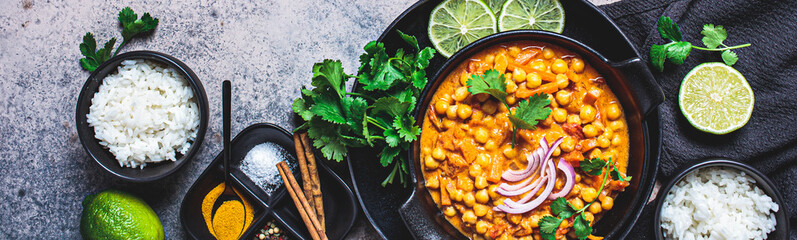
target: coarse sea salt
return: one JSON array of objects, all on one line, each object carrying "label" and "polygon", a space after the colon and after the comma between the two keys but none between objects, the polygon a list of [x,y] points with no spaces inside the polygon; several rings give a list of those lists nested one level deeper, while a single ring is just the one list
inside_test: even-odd
[{"label": "coarse sea salt", "polygon": [[271,195],[282,183],[281,177],[276,166],[280,161],[286,161],[291,169],[296,169],[296,159],[283,148],[275,143],[271,142],[265,142],[255,146],[248,152],[243,160],[240,164],[239,169],[253,181],[257,185],[263,189],[267,194]]}]

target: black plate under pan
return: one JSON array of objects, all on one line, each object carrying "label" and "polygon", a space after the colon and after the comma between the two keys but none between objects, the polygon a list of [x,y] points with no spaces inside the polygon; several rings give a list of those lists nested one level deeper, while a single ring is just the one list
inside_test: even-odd
[{"label": "black plate under pan", "polygon": [[[231,183],[255,208],[253,222],[240,239],[253,239],[259,231],[272,218],[282,230],[287,232],[290,239],[296,239],[307,240],[311,238],[297,210],[284,185],[279,187],[270,195],[252,181],[234,165],[244,158],[250,149],[259,144],[266,142],[274,142],[283,148],[295,158],[295,150],[291,133],[273,124],[267,123],[260,123],[248,127],[240,132],[231,142],[231,174],[230,178]],[[329,239],[343,239],[353,224],[357,214],[356,200],[350,188],[321,159],[317,159],[324,203],[324,211],[326,215],[326,232]],[[205,223],[201,213],[202,199],[211,189],[223,181],[223,165],[220,153],[204,171],[191,187],[183,199],[180,214],[181,221],[187,236],[193,239],[213,239]],[[292,169],[297,180],[301,185],[301,178],[297,169]]]},{"label": "black plate under pan", "polygon": [[[383,168],[378,162],[373,160],[379,151],[375,149],[350,149],[348,162],[353,185],[364,213],[381,237],[388,239],[399,239],[451,237],[441,235],[436,226],[408,228],[399,211],[411,195],[416,182],[412,182],[412,187],[404,187],[396,183],[383,188],[380,184],[383,178],[389,174],[390,169]],[[584,44],[602,55],[609,62],[622,62],[640,58],[639,55],[624,35],[609,18],[593,5],[585,0],[561,1],[565,10],[566,20],[563,35]],[[644,140],[646,161],[640,173],[646,180],[636,186],[636,194],[628,201],[634,203],[619,220],[617,226],[606,232],[597,232],[611,239],[620,239],[628,233],[641,212],[642,207],[653,189],[661,143],[660,118],[658,109],[654,107],[641,121],[645,136]],[[410,7],[387,28],[378,40],[383,43],[390,53],[397,49],[407,47],[395,30],[400,30],[417,38],[421,47],[432,46],[428,39],[427,30],[430,13],[442,0],[422,0]],[[427,76],[433,76],[443,66],[447,59],[437,54],[432,60],[427,71]],[[429,78],[432,85],[434,79]]]}]

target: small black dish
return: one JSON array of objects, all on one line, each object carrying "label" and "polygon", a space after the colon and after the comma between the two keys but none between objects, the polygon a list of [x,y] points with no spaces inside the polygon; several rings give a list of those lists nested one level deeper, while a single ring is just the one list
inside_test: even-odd
[{"label": "small black dish", "polygon": [[[241,131],[231,142],[230,159],[230,184],[241,193],[243,198],[250,202],[254,208],[254,217],[249,229],[246,229],[241,239],[251,239],[255,237],[266,223],[272,218],[280,228],[291,239],[307,240],[311,238],[291,198],[287,193],[287,189],[282,185],[269,194],[257,185],[238,168],[239,163],[254,146],[267,142],[272,142],[282,147],[296,160],[296,155],[291,133],[273,124],[267,123],[258,123],[250,126]],[[353,225],[358,211],[354,194],[341,178],[332,171],[322,160],[316,159],[319,169],[319,176],[321,184],[326,218],[326,232],[329,239],[343,239],[349,231]],[[222,157],[220,153],[209,165],[194,183],[185,195],[181,204],[180,215],[181,222],[187,236],[193,239],[213,239],[207,227],[201,212],[202,201],[205,195],[223,180]],[[301,179],[298,169],[291,169],[301,186]]]},{"label": "small black dish", "polygon": [[657,198],[656,211],[654,217],[654,230],[656,239],[660,240],[664,239],[661,227],[661,212],[663,204],[672,187],[689,174],[700,169],[714,167],[725,167],[735,169],[743,172],[750,176],[756,181],[756,185],[772,198],[775,203],[778,204],[779,208],[775,215],[777,223],[773,232],[770,232],[767,239],[773,239],[782,240],[789,239],[789,233],[790,229],[789,220],[786,214],[786,206],[783,201],[781,195],[776,189],[775,185],[762,173],[756,169],[746,164],[736,161],[721,159],[710,159],[687,167],[676,176],[664,187],[660,189]]},{"label": "small black dish", "polygon": [[[116,176],[126,180],[137,182],[147,182],[160,179],[176,171],[193,157],[200,150],[207,128],[209,115],[207,95],[198,77],[188,66],[179,60],[167,54],[151,51],[134,51],[118,55],[103,63],[91,74],[83,86],[78,99],[75,116],[78,135],[84,148],[101,167]],[[112,153],[99,144],[99,140],[94,137],[94,130],[87,122],[87,116],[91,105],[91,101],[105,77],[117,71],[117,67],[125,60],[132,60],[141,59],[149,60],[164,64],[182,74],[191,86],[199,109],[200,121],[197,135],[188,152],[184,155],[178,154],[177,161],[166,161],[158,163],[151,163],[142,169],[125,167],[121,167]]]}]

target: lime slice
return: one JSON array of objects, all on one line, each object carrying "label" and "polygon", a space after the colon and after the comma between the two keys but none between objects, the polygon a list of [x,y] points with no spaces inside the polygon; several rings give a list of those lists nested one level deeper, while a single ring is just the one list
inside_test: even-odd
[{"label": "lime slice", "polygon": [[443,56],[448,57],[463,47],[472,42],[483,37],[496,33],[496,20],[495,16],[488,6],[481,0],[447,0],[436,7],[432,12],[429,23],[429,37],[433,45]]},{"label": "lime slice", "polygon": [[484,0],[489,7],[493,12],[495,15],[499,15],[501,11],[504,4],[507,0]]},{"label": "lime slice", "polygon": [[544,30],[558,33],[562,33],[564,26],[564,19],[565,21],[564,11],[561,4],[558,0],[509,0],[503,5],[498,22],[498,27],[499,31],[505,31],[521,29]]},{"label": "lime slice", "polygon": [[682,112],[688,121],[699,130],[715,134],[725,134],[738,129],[745,125],[751,116],[754,105],[754,94],[748,83],[741,73],[731,67],[719,62],[712,62],[698,65],[688,73],[681,84],[679,95],[679,104]]}]

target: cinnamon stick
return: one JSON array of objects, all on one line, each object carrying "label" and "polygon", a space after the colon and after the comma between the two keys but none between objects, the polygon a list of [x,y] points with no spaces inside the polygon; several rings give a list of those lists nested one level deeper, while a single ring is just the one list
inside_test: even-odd
[{"label": "cinnamon stick", "polygon": [[311,235],[314,240],[328,240],[324,230],[320,228],[320,224],[314,211],[309,205],[297,182],[287,164],[283,160],[277,164],[278,170],[293,201],[299,211],[301,216]]},{"label": "cinnamon stick", "polygon": [[[312,185],[312,195],[306,195],[308,196],[312,196],[314,203],[315,210],[322,227],[325,231],[325,214],[323,208],[323,199],[321,190],[321,186],[318,173],[316,160],[315,160],[313,151],[312,150],[312,145],[307,133],[300,134],[308,165],[308,169]],[[307,192],[307,189],[304,191]]]},{"label": "cinnamon stick", "polygon": [[[294,134],[293,137],[298,163],[301,174],[303,187],[302,187],[304,195],[306,196],[308,200],[311,200],[313,195],[312,191],[313,185],[312,180],[308,171],[308,167],[305,152],[306,146],[303,142],[299,134]],[[308,201],[309,205],[315,212],[316,208],[314,202],[314,201]]]}]

